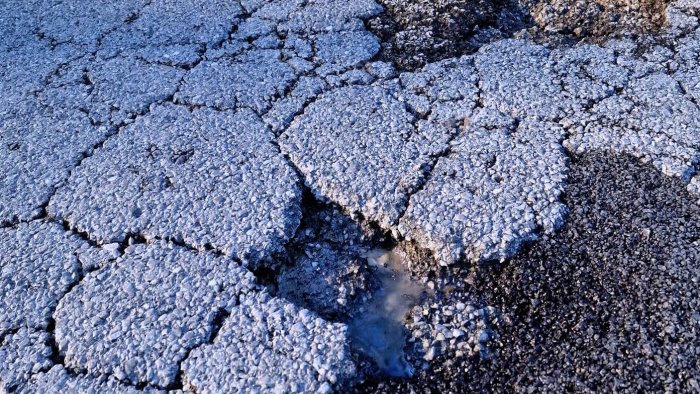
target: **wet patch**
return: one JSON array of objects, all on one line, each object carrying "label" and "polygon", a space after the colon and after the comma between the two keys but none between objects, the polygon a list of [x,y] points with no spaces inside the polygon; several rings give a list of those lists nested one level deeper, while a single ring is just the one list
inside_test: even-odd
[{"label": "wet patch", "polygon": [[544,238],[504,264],[486,264],[476,267],[453,267],[450,273],[455,291],[479,295],[479,301],[500,310],[501,316],[493,346],[493,358],[471,357],[454,366],[440,359],[408,380],[386,380],[367,382],[357,389],[361,392],[391,392],[429,389],[435,391],[511,391],[515,387],[524,391],[611,391],[615,390],[698,391],[700,376],[697,352],[700,297],[697,282],[700,278],[700,224],[700,210],[682,183],[631,157],[592,152],[573,161],[565,200],[570,208],[570,216],[560,232]]},{"label": "wet patch", "polygon": [[427,300],[430,294],[423,282],[414,280],[409,271],[410,262],[406,256],[388,250],[394,243],[387,235],[375,228],[358,223],[334,206],[319,203],[308,193],[304,199],[304,216],[301,227],[287,248],[287,260],[277,271],[274,280],[267,285],[276,295],[286,298],[295,304],[314,311],[327,320],[346,323],[352,348],[357,353],[361,374],[365,376],[387,376],[404,378],[413,375],[414,366],[406,357],[405,350],[409,348],[406,320],[414,306]]},{"label": "wet patch", "polygon": [[408,271],[407,265],[399,254],[387,250],[375,249],[365,255],[376,276],[381,281],[381,286],[366,305],[362,305],[349,323],[349,331],[351,340],[356,348],[374,361],[382,374],[399,378],[412,376],[414,372],[413,366],[407,362],[404,352],[408,332],[404,326],[406,318],[411,308],[420,302],[426,294],[425,289],[418,283],[412,280]]}]

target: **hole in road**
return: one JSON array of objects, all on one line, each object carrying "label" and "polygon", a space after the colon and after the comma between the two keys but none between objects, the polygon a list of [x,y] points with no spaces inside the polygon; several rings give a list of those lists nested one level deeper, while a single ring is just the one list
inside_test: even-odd
[{"label": "hole in road", "polygon": [[409,377],[413,375],[414,369],[406,360],[404,352],[408,334],[404,324],[405,318],[412,307],[417,304],[426,293],[425,289],[419,284],[411,279],[408,268],[400,255],[391,251],[380,249],[375,249],[368,252],[365,256],[380,282],[381,286],[368,303],[359,308],[359,313],[348,323],[351,340],[355,348],[373,360],[382,373],[392,377]]},{"label": "hole in road", "polygon": [[[276,295],[283,297],[300,306],[314,311],[327,320],[348,324],[349,342],[359,358],[361,370],[369,376],[410,377],[414,368],[404,353],[409,335],[405,319],[413,306],[426,300],[424,286],[412,280],[407,256],[387,250],[396,244],[382,231],[355,221],[335,206],[318,203],[310,195],[305,198],[303,219],[299,230],[286,249],[285,261],[274,276],[274,284],[267,288],[274,288]],[[410,268],[416,259],[411,255]]]}]

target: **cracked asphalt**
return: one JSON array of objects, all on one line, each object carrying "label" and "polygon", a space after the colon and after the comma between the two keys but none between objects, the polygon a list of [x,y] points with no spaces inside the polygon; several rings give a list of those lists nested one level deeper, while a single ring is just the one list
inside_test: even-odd
[{"label": "cracked asphalt", "polygon": [[[0,393],[119,392],[164,392],[503,391],[699,391],[698,361],[700,312],[696,301],[700,141],[700,7],[698,0],[577,2],[569,11],[561,1],[255,0],[186,1],[182,0],[11,0],[0,3],[0,336]],[[367,251],[393,246],[424,293],[392,337],[407,339],[403,350],[392,344],[393,354],[368,354],[355,346],[350,328],[374,297],[387,297]],[[391,378],[381,367],[381,357],[406,364],[413,377]]]}]

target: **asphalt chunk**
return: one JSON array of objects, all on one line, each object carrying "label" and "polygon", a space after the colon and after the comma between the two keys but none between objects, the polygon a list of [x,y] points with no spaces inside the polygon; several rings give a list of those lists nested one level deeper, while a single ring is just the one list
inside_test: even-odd
[{"label": "asphalt chunk", "polygon": [[137,119],[74,170],[71,179],[52,199],[48,209],[50,214],[68,221],[74,227],[89,234],[91,238],[107,243],[123,241],[130,234],[140,234],[149,239],[172,239],[200,249],[212,248],[253,264],[279,249],[292,235],[299,223],[301,193],[296,175],[272,143],[273,135],[252,111],[221,112],[206,108],[190,111],[183,106],[165,105],[154,108],[149,115]]},{"label": "asphalt chunk", "polygon": [[111,375],[120,380],[134,385],[145,383],[165,388],[175,383],[180,363],[191,349],[206,342],[213,333],[215,317],[219,311],[230,311],[237,306],[239,297],[255,291],[254,276],[230,258],[217,257],[211,253],[197,253],[162,241],[151,245],[136,245],[128,248],[124,256],[102,269],[90,274],[61,300],[54,315],[56,322],[56,342],[68,368],[100,375]]},{"label": "asphalt chunk", "polygon": [[256,390],[276,392],[307,392],[330,393],[333,385],[345,383],[347,379],[355,374],[355,367],[352,361],[346,338],[347,327],[339,323],[329,323],[310,312],[281,299],[271,297],[264,292],[241,298],[241,304],[232,311],[214,342],[195,349],[183,364],[185,388],[190,391],[241,391]]},{"label": "asphalt chunk", "polygon": [[21,327],[46,328],[59,299],[79,280],[81,266],[78,256],[80,251],[89,248],[88,244],[75,235],[67,233],[60,225],[35,221],[27,224],[20,224],[15,228],[0,229],[0,289],[2,293],[0,300],[0,335]]},{"label": "asphalt chunk", "polygon": [[[382,0],[385,11],[367,22],[368,29],[382,39],[382,58],[392,62],[402,69],[414,70],[423,66],[427,63],[474,52],[480,45],[479,35],[485,33],[492,36],[502,37],[504,32],[524,26],[527,19],[525,13],[519,9],[516,1],[500,0],[448,0],[426,1]],[[505,20],[510,21],[510,26],[506,26]]]},{"label": "asphalt chunk", "polygon": [[51,348],[47,345],[49,338],[48,333],[41,331],[37,331],[23,327],[16,332],[6,336],[0,343],[0,391],[4,392],[11,392],[28,381],[32,375],[42,370],[52,367],[51,357]]}]

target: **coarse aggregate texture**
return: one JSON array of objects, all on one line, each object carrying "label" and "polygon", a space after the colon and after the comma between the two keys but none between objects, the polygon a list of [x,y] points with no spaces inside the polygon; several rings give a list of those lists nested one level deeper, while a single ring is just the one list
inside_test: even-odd
[{"label": "coarse aggregate texture", "polygon": [[329,198],[347,209],[388,228],[396,224],[407,203],[408,197],[419,188],[437,156],[447,149],[449,140],[456,134],[456,123],[469,114],[475,105],[477,91],[474,78],[469,76],[461,67],[471,70],[469,60],[461,59],[431,66],[414,75],[403,75],[401,79],[369,86],[353,86],[330,91],[309,105],[280,138],[282,149],[305,176],[312,191],[320,198]]},{"label": "coarse aggregate texture", "polygon": [[380,2],[385,8],[385,12],[369,20],[368,28],[382,39],[382,57],[395,63],[403,69],[414,70],[428,63],[473,52],[477,49],[482,40],[479,36],[488,35],[493,38],[506,36],[509,31],[525,26],[525,15],[515,2],[499,0],[449,0],[423,1],[381,0]]},{"label": "coarse aggregate texture", "polygon": [[4,224],[32,218],[40,214],[42,208],[59,185],[67,179],[72,168],[80,162],[84,153],[109,133],[106,127],[94,127],[85,115],[77,111],[65,112],[26,106],[6,117],[0,117],[0,158],[0,171],[3,175],[0,179],[0,223]]},{"label": "coarse aggregate texture", "polygon": [[364,28],[362,20],[378,14],[383,10],[374,0],[362,0],[350,2],[339,0],[332,0],[328,1],[316,0],[307,1],[301,0],[290,1],[274,0],[259,2],[254,8],[254,12],[247,6],[253,17],[269,20],[277,23],[277,30],[282,32],[308,34],[346,31],[351,30],[363,30]]},{"label": "coarse aggregate texture", "polygon": [[0,299],[0,335],[24,327],[42,329],[47,327],[52,314],[59,300],[71,286],[77,282],[82,270],[78,255],[80,251],[89,246],[77,236],[66,232],[60,225],[35,221],[27,224],[20,224],[13,228],[0,229],[0,243],[2,250],[0,254],[0,288],[2,295]]},{"label": "coarse aggregate texture", "polygon": [[183,75],[183,71],[179,69],[165,65],[149,63],[132,56],[130,57],[116,57],[106,60],[88,68],[87,76],[90,84],[94,84],[92,100],[100,105],[126,113],[142,113],[147,111],[150,104],[164,99],[174,94]]},{"label": "coarse aggregate texture", "polygon": [[6,393],[11,392],[29,380],[32,374],[38,373],[42,370],[48,370],[52,365],[51,358],[52,350],[47,344],[49,340],[48,333],[41,331],[37,331],[23,327],[12,333],[5,336],[3,340],[0,340],[0,393]]},{"label": "coarse aggregate texture", "polygon": [[3,92],[0,101],[3,105],[0,111],[0,116],[4,118],[13,115],[27,107],[28,97],[44,88],[51,76],[60,65],[80,57],[80,54],[75,52],[75,47],[71,45],[64,45],[54,48],[48,44],[36,39],[27,39],[16,46],[2,53],[3,68],[0,72],[0,87]]},{"label": "coarse aggregate texture", "polygon": [[20,386],[16,393],[21,394],[43,393],[50,394],[70,393],[83,394],[103,393],[105,392],[121,394],[156,393],[165,393],[168,391],[162,390],[158,390],[147,387],[141,389],[121,383],[112,377],[74,374],[60,365],[56,365],[48,371],[36,373],[26,385]]},{"label": "coarse aggregate texture", "polygon": [[[409,193],[416,189],[431,158],[431,140],[447,140],[449,130],[442,130],[442,135],[423,133],[414,126],[414,117],[407,109],[405,104],[392,92],[380,87],[346,87],[323,96],[310,105],[302,116],[296,119],[281,138],[282,149],[305,175],[311,190],[320,198],[326,197],[353,211],[361,213],[366,218],[387,227],[397,221]],[[371,182],[365,181],[369,175]]]},{"label": "coarse aggregate texture", "polygon": [[366,31],[361,30],[359,31],[347,31],[335,33],[320,34],[314,39],[315,49],[315,60],[321,65],[316,72],[322,75],[334,72],[339,72],[366,62],[374,56],[379,50],[379,42],[376,36]]},{"label": "coarse aggregate texture", "polygon": [[[405,99],[410,111],[424,122],[418,122],[419,127],[424,127],[428,129],[437,129],[431,133],[438,134],[445,127],[453,127],[471,116],[479,100],[478,77],[472,57],[464,57],[449,59],[427,65],[418,71],[400,74],[399,82],[406,95]],[[444,150],[444,145],[436,145],[436,148],[442,147]],[[456,132],[452,131],[451,136],[455,136]]]},{"label": "coarse aggregate texture", "polygon": [[187,65],[193,63],[187,59],[195,58],[202,45],[206,48],[217,45],[227,39],[231,28],[239,23],[244,11],[240,4],[234,1],[174,0],[152,0],[139,10],[102,39],[99,53],[109,57],[122,52],[131,53],[136,52],[150,61],[176,65]]},{"label": "coarse aggregate texture", "polygon": [[604,0],[586,1],[578,0],[574,1],[550,0],[527,0],[523,2],[529,5],[534,22],[545,32],[553,32],[573,35],[580,38],[595,38],[599,39],[629,31],[640,33],[659,29],[665,23],[664,10],[670,0]]},{"label": "coarse aggregate texture", "polygon": [[324,91],[328,89],[328,84],[325,80],[318,77],[313,77],[305,76],[300,78],[291,90],[289,95],[276,101],[267,112],[263,115],[263,119],[277,135],[283,131],[290,124],[294,117],[303,111],[306,104],[315,98]]},{"label": "coarse aggregate texture", "polygon": [[[667,177],[648,165],[640,164],[631,157],[592,152],[572,165],[566,201],[570,208],[570,217],[562,232],[536,244],[501,270],[477,278],[474,287],[483,289],[488,303],[501,308],[510,315],[512,323],[498,332],[503,343],[502,359],[496,362],[510,378],[498,381],[503,389],[510,384],[524,391],[529,389],[549,391],[567,390],[586,391],[610,390],[627,391],[642,387],[654,391],[697,391],[700,377],[697,366],[698,321],[697,308],[698,252],[698,217],[700,211],[679,180]],[[513,373],[519,369],[527,373]]]},{"label": "coarse aggregate texture", "polygon": [[592,117],[596,120],[590,123],[590,118],[584,120],[582,130],[566,141],[570,150],[578,153],[595,149],[609,149],[619,152],[632,154],[646,161],[650,161],[667,175],[676,176],[687,182],[694,174],[696,165],[699,159],[700,135],[696,132],[700,127],[700,108],[685,95],[676,80],[665,74],[655,73],[629,82],[623,93],[600,101],[591,108]]},{"label": "coarse aggregate texture", "polygon": [[131,234],[138,234],[150,239],[172,239],[201,249],[213,248],[246,262],[255,263],[276,250],[291,236],[299,223],[301,193],[296,175],[272,143],[272,134],[251,110],[221,112],[206,108],[190,110],[184,107],[167,104],[153,109],[147,116],[140,117],[107,142],[96,154],[86,159],[74,172],[68,183],[56,193],[48,207],[49,214],[67,220],[71,226],[87,233],[92,239],[106,243],[123,241]]},{"label": "coarse aggregate texture", "polygon": [[212,61],[203,61],[186,76],[180,89],[176,95],[176,99],[181,102],[193,105],[203,105],[223,109],[229,109],[245,107],[250,108],[260,113],[264,112],[270,107],[272,99],[283,94],[284,90],[290,86],[295,77],[294,69],[280,59],[281,55],[280,51],[275,49],[254,49],[243,53],[233,58],[229,58]]},{"label": "coarse aggregate texture", "polygon": [[365,296],[377,288],[379,284],[370,271],[363,255],[375,240],[367,235],[372,232],[363,228],[344,215],[337,207],[306,203],[303,215],[303,221],[297,233],[287,246],[285,254],[288,260],[281,267],[275,279],[277,295],[315,312],[329,321],[344,320],[353,313]]},{"label": "coarse aggregate texture", "polygon": [[522,243],[534,239],[539,229],[549,234],[561,225],[566,209],[559,201],[566,175],[567,159],[559,143],[565,133],[557,123],[525,120],[516,125],[513,119],[497,111],[484,109],[473,117],[467,130],[452,142],[449,154],[440,158],[432,172],[432,176],[422,190],[414,195],[398,229],[403,235],[436,252],[439,262],[449,264],[464,258],[471,260],[502,260],[514,254]]},{"label": "coarse aggregate texture", "polygon": [[465,297],[449,297],[434,299],[412,308],[407,319],[406,327],[410,332],[409,338],[410,356],[413,360],[413,364],[427,370],[432,363],[449,368],[458,368],[470,359],[488,359],[491,355],[490,345],[497,337],[498,333],[492,327],[497,320],[498,312],[494,307],[481,307],[471,304],[475,301],[472,294]]},{"label": "coarse aggregate texture", "polygon": [[553,67],[554,63],[550,58],[550,51],[543,46],[530,43],[524,40],[504,40],[482,47],[476,55],[474,60],[479,77],[480,99],[484,106],[488,108],[493,108],[517,118],[534,117],[546,120],[557,120],[572,111],[573,102],[565,96]]},{"label": "coarse aggregate texture", "polygon": [[[402,372],[415,369],[422,389],[466,388],[623,391],[647,387],[679,391],[696,390],[692,275],[693,201],[700,197],[700,178],[697,174],[700,83],[700,4],[694,0],[597,0],[593,2],[468,0],[411,1],[335,0],[148,1],[10,0],[0,5],[0,235],[7,251],[1,258],[0,350],[19,355],[0,369],[4,387],[28,392],[178,390],[220,386],[294,391],[344,389],[399,359]],[[358,337],[337,322],[362,321],[361,305],[382,308],[412,280],[378,281],[361,251],[393,242],[408,248],[415,279],[436,293],[434,304],[418,302],[408,323],[410,344],[402,350],[405,302],[392,312],[392,320],[365,329],[363,339],[390,338],[377,358],[348,351]],[[248,268],[270,289],[250,285],[249,297],[229,305],[218,298],[243,282],[210,291],[204,274],[230,279],[228,264],[252,281]],[[585,194],[576,184],[635,206],[623,215],[596,201],[586,215],[574,212],[565,223],[565,204],[574,211]],[[172,305],[156,330],[140,321],[110,319],[126,312],[138,317],[146,297],[159,306]],[[175,270],[142,268],[165,260],[157,258],[128,267],[135,249],[147,254],[156,249],[184,256]],[[179,285],[154,294],[145,284],[136,298],[136,286],[162,274]],[[623,249],[638,241],[626,218],[649,221],[640,231],[644,252]],[[301,190],[334,208],[313,213]],[[592,250],[586,256],[563,245],[570,238]],[[542,272],[532,273],[533,261],[560,262]],[[320,334],[311,345],[299,334],[302,327]],[[189,262],[212,259],[207,274]],[[185,320],[198,327],[192,332],[172,329]],[[568,337],[547,328],[569,323]],[[84,296],[92,305],[81,314],[77,299]],[[261,364],[283,374],[269,379]],[[250,336],[243,323],[259,322]],[[589,304],[568,303],[570,293]],[[523,243],[541,241],[517,255]],[[92,325],[113,330],[99,335]],[[637,182],[649,189],[635,195]],[[234,358],[242,373],[228,368]],[[313,309],[330,323],[299,307]],[[584,157],[569,164],[566,155]],[[568,181],[574,196],[563,194]],[[458,293],[446,288],[467,284]],[[484,263],[504,259],[503,266]]]},{"label": "coarse aggregate texture", "polygon": [[291,300],[297,305],[303,305],[325,317],[331,317],[346,316],[354,300],[367,290],[371,282],[365,267],[357,256],[350,254],[336,248],[329,244],[319,242],[309,246],[303,255],[298,258],[291,267],[283,269],[278,278],[279,296]]},{"label": "coarse aggregate texture", "polygon": [[409,381],[369,382],[357,389],[366,392],[422,392],[427,389],[454,392],[475,391],[560,392],[638,391],[691,392],[698,390],[697,325],[698,235],[697,217],[700,211],[679,179],[666,176],[648,163],[642,164],[630,156],[594,151],[577,158],[571,165],[565,201],[570,209],[568,220],[559,232],[545,237],[506,263],[480,265],[476,268],[452,267],[453,292],[472,294],[477,302],[498,310],[500,323],[495,328],[496,338],[489,342],[493,355],[487,359],[468,359],[455,363],[456,358],[441,359]]},{"label": "coarse aggregate texture", "polygon": [[0,48],[3,52],[10,51],[19,47],[29,39],[33,38],[35,31],[34,17],[36,10],[37,2],[31,1],[9,0],[0,4],[0,33],[4,39],[0,41]]},{"label": "coarse aggregate texture", "polygon": [[255,288],[253,275],[230,258],[218,257],[211,253],[196,253],[168,243],[162,241],[149,245],[137,245],[127,248],[124,255],[105,268],[90,274],[62,299],[54,315],[56,322],[56,343],[67,367],[93,374],[109,375],[134,385],[144,383],[159,387],[167,387],[174,384],[179,370],[179,364],[190,350],[207,341],[212,336],[217,316],[232,311],[242,295],[253,292]]},{"label": "coarse aggregate texture", "polygon": [[106,59],[80,58],[61,68],[60,72],[52,77],[47,87],[38,93],[38,101],[43,105],[53,108],[76,109],[87,115],[93,124],[115,125],[120,126],[137,115],[147,113],[151,104],[169,100],[176,91],[184,74],[184,70],[168,65],[148,62],[137,56],[117,56]]},{"label": "coarse aggregate texture", "polygon": [[34,16],[36,20],[35,29],[40,36],[54,45],[65,43],[71,43],[80,44],[92,47],[106,34],[119,27],[134,16],[148,2],[144,0],[130,0],[117,3],[106,0],[91,1],[87,0],[79,0],[77,1],[55,1],[29,2],[37,4],[35,10],[39,14]]},{"label": "coarse aggregate texture", "polygon": [[183,380],[185,389],[198,392],[221,391],[242,391],[293,392],[297,393],[308,392],[326,393],[331,391],[334,384],[340,384],[355,374],[355,367],[350,358],[350,352],[346,339],[346,326],[338,323],[329,323],[310,312],[281,299],[272,297],[263,292],[241,298],[239,306],[233,309],[214,342],[195,349],[183,363]]}]

